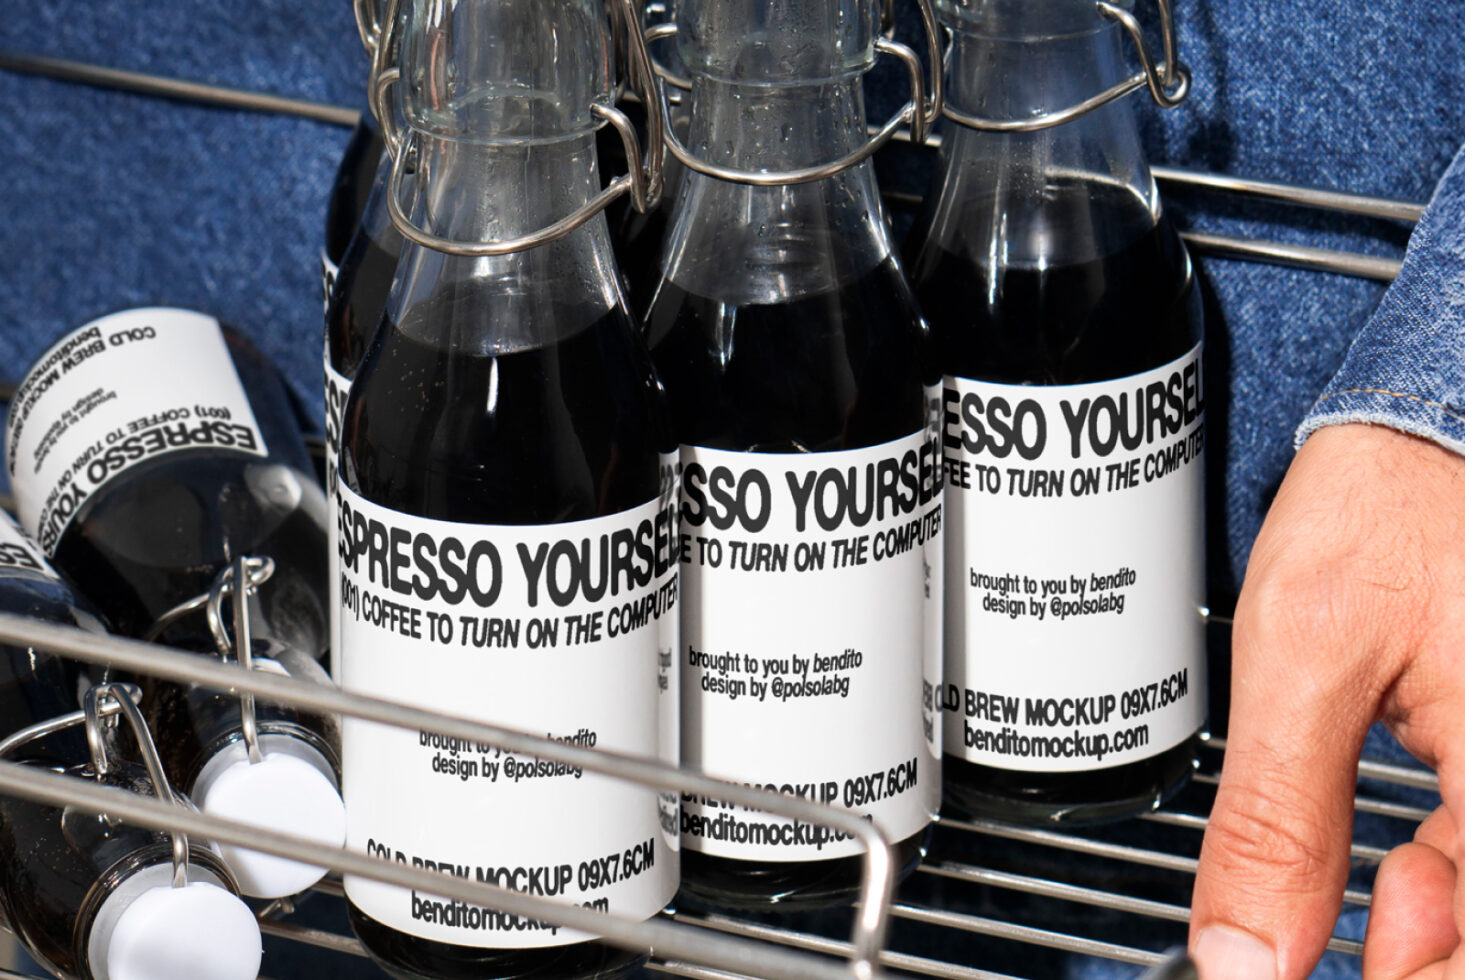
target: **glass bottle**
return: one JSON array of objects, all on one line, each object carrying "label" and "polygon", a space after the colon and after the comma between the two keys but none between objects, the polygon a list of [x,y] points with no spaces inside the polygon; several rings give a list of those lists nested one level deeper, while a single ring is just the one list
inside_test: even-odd
[{"label": "glass bottle", "polygon": [[[225,571],[245,557],[272,564],[273,573],[255,583],[248,617],[256,666],[327,684],[327,511],[280,374],[256,348],[210,315],[172,308],[147,308],[110,314],[71,332],[43,353],[21,382],[7,422],[7,463],[21,523],[119,632],[217,656],[223,652],[203,610],[175,616],[176,607],[211,593]],[[344,816],[337,786],[338,737],[334,720],[263,702],[256,704],[260,757],[251,758],[238,697],[143,677],[144,705],[171,781],[203,810],[338,844],[344,838]],[[325,871],[254,852],[224,849],[246,894],[277,898],[306,888]]]},{"label": "glass bottle", "polygon": [[[176,850],[172,835],[75,808],[6,795],[0,797],[0,898],[7,924],[30,955],[54,975],[92,980],[145,976],[153,980],[188,980],[202,976],[224,980],[248,980],[258,973],[262,947],[259,926],[251,910],[238,897],[238,886],[218,854],[202,843],[189,840],[185,849]],[[121,757],[115,732],[99,725],[94,746],[82,732],[80,717],[72,717],[70,726],[47,732],[31,729],[12,733],[1,752],[9,760],[105,786],[151,796],[157,793],[161,772]],[[133,739],[155,765],[157,757],[144,726]],[[100,722],[97,701],[88,700],[87,713]],[[165,797],[189,806],[164,786]],[[96,689],[122,695],[120,685]]]},{"label": "glass bottle", "polygon": [[[344,418],[337,504],[342,595],[341,686],[590,746],[675,761],[675,675],[662,676],[676,643],[675,459],[660,386],[623,302],[603,214],[544,244],[496,255],[471,255],[468,243],[503,242],[539,231],[577,211],[599,193],[593,105],[610,106],[612,87],[605,7],[599,0],[473,0],[451,6],[413,0],[403,29],[401,107],[410,132],[402,152],[416,154],[414,234],[435,247],[408,238],[384,317],[352,387]],[[342,738],[349,846],[389,850],[398,860],[448,862],[476,877],[624,915],[653,916],[676,890],[677,840],[674,803],[654,790],[421,734],[345,720]],[[353,930],[380,965],[399,978],[586,977],[617,973],[640,958],[554,926],[472,906],[450,905],[349,876],[344,883]],[[593,874],[594,857],[635,854],[609,882]],[[525,881],[514,868],[554,874]]]},{"label": "glass bottle", "polygon": [[327,493],[334,495],[341,417],[351,384],[386,306],[402,245],[402,237],[391,220],[385,201],[387,180],[391,167],[391,157],[383,152],[358,228],[341,259],[326,307],[324,375]]},{"label": "glass bottle", "polygon": [[[889,238],[869,161],[818,180],[766,188],[686,171],[646,323],[648,342],[671,399],[683,463],[683,675],[683,760],[710,774],[791,792],[868,813],[895,844],[897,867],[908,870],[917,862],[939,795],[939,739],[922,698],[934,684],[940,553],[940,469],[931,402],[938,389],[925,328]],[[867,136],[860,76],[871,67],[877,27],[875,4],[846,0],[787,4],[679,0],[676,11],[680,57],[692,81],[688,149],[704,162],[749,171],[787,171],[835,161],[862,146]],[[719,905],[805,907],[841,902],[855,894],[862,870],[859,843],[764,814],[750,818],[710,800],[683,798],[683,894]]]},{"label": "glass bottle", "polygon": [[[334,511],[342,416],[351,385],[372,336],[383,314],[404,240],[391,220],[386,202],[387,186],[393,163],[375,119],[375,112],[391,109],[389,103],[378,97],[376,72],[394,66],[399,31],[383,32],[381,26],[389,12],[386,0],[370,0],[371,23],[360,25],[374,64],[368,88],[373,110],[363,115],[377,131],[377,163],[353,233],[326,287],[323,374],[325,449],[323,475],[328,504]],[[339,645],[339,581],[332,575],[329,583],[330,647],[333,656]],[[335,522],[330,522],[330,553],[336,551]],[[391,47],[385,58],[377,58],[377,47],[384,42]],[[404,170],[410,173],[411,161],[404,161]]]},{"label": "glass bottle", "polygon": [[[88,667],[38,648],[0,643],[0,739],[21,729],[78,710],[81,692],[91,685],[91,677],[106,674],[102,668]],[[41,549],[8,515],[0,511],[0,612],[105,633],[106,627],[87,601],[81,599],[46,559]]]},{"label": "glass bottle", "polygon": [[[387,183],[392,164],[391,156],[384,151],[359,225],[337,271],[326,308],[323,377],[325,436],[324,482],[329,506],[334,510],[342,418],[351,385],[372,336],[383,315],[404,240],[392,222],[386,205]],[[339,581],[332,575],[329,584],[330,634],[332,657],[339,648]],[[337,546],[335,522],[331,522],[329,548],[333,554]]]},{"label": "glass bottle", "polygon": [[[1071,121],[1026,132],[993,132],[947,123],[938,173],[910,247],[913,282],[933,329],[945,379],[942,417],[948,504],[945,724],[947,803],[966,813],[1028,823],[1084,822],[1124,816],[1156,806],[1188,779],[1206,709],[1202,608],[1203,591],[1201,314],[1189,256],[1162,211],[1128,105],[1114,100]],[[1119,27],[1087,0],[942,0],[937,9],[955,38],[948,60],[947,109],[986,120],[1027,120],[1078,104],[1126,78]]]},{"label": "glass bottle", "polygon": [[322,305],[328,305],[341,264],[358,229],[374,184],[374,178],[385,151],[384,137],[371,111],[363,111],[346,145],[327,202],[324,237],[321,254]]}]

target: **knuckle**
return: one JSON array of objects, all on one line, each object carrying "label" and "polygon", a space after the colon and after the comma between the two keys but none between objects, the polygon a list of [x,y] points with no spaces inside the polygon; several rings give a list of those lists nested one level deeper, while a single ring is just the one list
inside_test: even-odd
[{"label": "knuckle", "polygon": [[1257,626],[1280,637],[1314,637],[1338,634],[1386,643],[1431,617],[1432,598],[1438,591],[1420,529],[1407,521],[1378,519],[1377,515],[1364,527],[1310,527],[1304,540],[1296,534],[1275,535],[1257,544],[1243,586],[1241,602]]},{"label": "knuckle", "polygon": [[[1308,567],[1272,568],[1245,583],[1236,614],[1235,653],[1241,661],[1280,660],[1285,666],[1290,690],[1327,701],[1375,685],[1377,673],[1390,673],[1402,655],[1415,645],[1416,632],[1428,618],[1416,591],[1394,589],[1393,579],[1346,564],[1322,563]],[[1337,650],[1341,656],[1320,656],[1323,650]]]},{"label": "knuckle", "polygon": [[1276,569],[1258,581],[1247,581],[1251,588],[1246,609],[1253,630],[1281,639],[1314,637],[1332,632],[1352,622],[1357,608],[1363,597],[1342,570],[1323,566]]}]

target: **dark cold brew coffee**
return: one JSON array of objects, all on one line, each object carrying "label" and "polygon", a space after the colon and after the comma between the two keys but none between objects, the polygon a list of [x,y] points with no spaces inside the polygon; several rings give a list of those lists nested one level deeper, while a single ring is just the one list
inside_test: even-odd
[{"label": "dark cold brew coffee", "polygon": [[[930,358],[927,332],[888,240],[871,166],[861,162],[819,179],[774,186],[687,170],[673,213],[659,281],[644,318],[651,352],[671,398],[683,464],[682,673],[684,761],[712,775],[862,812],[886,834],[900,872],[914,866],[939,796],[939,736],[930,698],[939,654],[941,479],[934,412],[939,374]],[[679,55],[692,82],[685,144],[708,162],[740,173],[812,170],[853,152],[866,141],[861,75],[871,66],[878,19],[873,5],[830,2],[780,6],[685,1],[676,7]],[[863,845],[843,834],[696,796],[683,796],[684,896],[695,903],[752,909],[816,908],[847,902],[859,892]]]},{"label": "dark cold brew coffee", "polygon": [[[1006,266],[995,274],[967,257],[928,247],[911,269],[923,310],[930,310],[934,347],[948,374],[1014,385],[1076,385],[1139,374],[1178,360],[1201,341],[1199,300],[1188,260],[1172,226],[1163,222],[1118,252],[1075,265],[1038,268]],[[1053,819],[1089,821],[1127,815],[1157,805],[1188,778],[1195,758],[1196,740],[1191,738],[1143,761],[1085,772],[1041,773],[979,765],[948,754],[945,760],[946,797],[958,813],[1045,822]],[[1131,193],[1099,185],[1068,184],[1053,188],[1054,212],[1070,215],[1053,223],[1080,227],[1090,211],[1123,213],[1140,205]],[[944,441],[950,454],[959,454],[963,428],[957,425],[944,428]],[[974,211],[990,210],[991,201],[976,202]]]},{"label": "dark cold brew coffee", "polygon": [[328,200],[322,254],[323,290],[324,296],[328,301],[334,280],[360,224],[385,147],[383,135],[374,117],[368,111],[361,116],[344,150]]}]

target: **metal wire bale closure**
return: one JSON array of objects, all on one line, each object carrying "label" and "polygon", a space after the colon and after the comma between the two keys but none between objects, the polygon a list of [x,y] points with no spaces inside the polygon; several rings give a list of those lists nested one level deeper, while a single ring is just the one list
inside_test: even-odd
[{"label": "metal wire bale closure", "polygon": [[[935,121],[945,110],[939,29],[931,0],[916,0],[921,17],[930,61],[929,80],[918,55],[910,48],[883,34],[874,41],[875,52],[896,57],[907,69],[911,93],[910,99],[859,148],[833,161],[795,170],[781,171],[749,171],[710,163],[695,155],[677,137],[672,126],[669,105],[659,86],[657,102],[648,105],[648,118],[658,118],[667,151],[684,166],[696,172],[715,179],[761,187],[794,185],[826,179],[863,162],[888,142],[904,127],[908,127],[914,142],[924,141]],[[675,37],[679,30],[675,23],[665,23],[645,32],[646,44]],[[681,87],[691,84],[653,63],[661,81]]]},{"label": "metal wire bale closure", "polygon": [[375,55],[381,34],[381,23],[377,21],[374,0],[353,0],[353,11],[356,25],[361,42],[369,54]]},{"label": "metal wire bale closure", "polygon": [[[613,126],[622,140],[629,172],[616,178],[590,200],[565,217],[529,235],[486,242],[467,242],[435,235],[415,224],[401,206],[401,190],[407,161],[412,159],[419,134],[414,128],[405,139],[390,108],[388,92],[400,79],[400,69],[388,64],[397,41],[399,0],[389,0],[385,31],[376,48],[370,95],[392,162],[387,195],[388,214],[399,232],[413,243],[442,253],[464,257],[496,256],[525,251],[565,237],[597,215],[622,194],[630,193],[633,208],[641,214],[657,206],[662,191],[664,156],[664,121],[659,113],[647,112],[647,147],[643,153],[634,125],[617,107],[593,102],[589,107],[592,116]],[[662,103],[658,80],[641,30],[635,0],[612,0],[612,15],[623,24],[628,40],[630,80],[644,104]]]},{"label": "metal wire bale closure", "polygon": [[1063,124],[1084,115],[1146,86],[1156,103],[1166,109],[1177,107],[1190,94],[1191,74],[1187,66],[1179,60],[1171,0],[1156,0],[1160,14],[1163,54],[1163,60],[1157,62],[1149,49],[1139,22],[1131,13],[1105,0],[1097,0],[1096,7],[1102,16],[1119,23],[1134,43],[1143,70],[1088,99],[1064,109],[1020,119],[1000,120],[970,115],[946,104],[943,111],[944,117],[964,127],[982,131],[1013,133],[1033,132]]},{"label": "metal wire bale closure", "polygon": [[[112,767],[104,734],[104,725],[114,724],[118,714],[124,717],[133,731],[139,753],[159,801],[171,807],[184,808],[172,789],[149,729],[137,706],[142,696],[141,690],[133,684],[110,682],[92,686],[83,696],[83,709],[27,727],[0,741],[0,760],[21,746],[40,738],[84,724],[92,770],[100,776],[109,774]],[[171,836],[173,869],[172,888],[187,886],[188,840],[186,833],[176,828],[159,827]],[[109,790],[128,795],[126,790]],[[56,777],[69,781],[75,777]]]},{"label": "metal wire bale closure", "polygon": [[[272,558],[241,556],[217,574],[209,591],[178,604],[158,617],[145,635],[144,642],[154,642],[174,623],[201,608],[205,610],[208,625],[218,653],[224,663],[234,662],[247,672],[253,670],[249,601],[256,589],[272,577],[276,566]],[[241,731],[251,765],[263,762],[263,756],[260,748],[254,695],[248,691],[240,693]],[[232,638],[224,621],[222,607],[225,597],[232,597],[234,632]]]}]

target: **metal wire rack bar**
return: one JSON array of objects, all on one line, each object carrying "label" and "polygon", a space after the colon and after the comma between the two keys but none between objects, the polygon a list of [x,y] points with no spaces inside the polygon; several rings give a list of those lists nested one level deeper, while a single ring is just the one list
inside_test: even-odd
[{"label": "metal wire rack bar", "polygon": [[1142,966],[1152,966],[1166,961],[1166,954],[1011,922],[937,908],[901,903],[892,906],[892,914],[900,918],[975,934],[1002,938],[1070,953],[1084,954]]},{"label": "metal wire rack bar", "polygon": [[[724,916],[697,917],[680,915],[676,919],[748,938],[759,939],[830,955],[847,956],[849,952],[848,944],[812,933],[800,932],[747,922]],[[880,955],[881,965],[904,972],[947,980],[1019,980],[1010,975],[948,963],[924,957],[887,951]]]},{"label": "metal wire rack bar", "polygon": [[82,62],[0,50],[0,69],[157,97],[216,107],[295,116],[345,126],[354,126],[360,116],[359,110],[277,95],[179,79],[147,73],[126,71]]},{"label": "metal wire rack bar", "polygon": [[1181,237],[1197,254],[1249,260],[1389,282],[1396,278],[1402,265],[1402,260],[1330,249],[1270,241],[1253,240],[1213,233],[1184,232]]},{"label": "metal wire rack bar", "polygon": [[13,764],[0,764],[0,790],[61,805],[71,804],[124,819],[249,848],[477,905],[485,905],[601,936],[612,944],[631,949],[651,948],[693,962],[774,977],[864,978],[873,976],[873,963],[883,945],[892,887],[889,849],[877,829],[852,812],[713,779],[648,760],[575,746],[469,720],[434,714],[412,706],[358,695],[266,672],[248,671],[193,653],[0,614],[0,639],[19,646],[44,649],[84,661],[235,694],[248,694],[318,712],[349,716],[405,729],[427,731],[558,762],[659,789],[696,794],[844,831],[866,844],[865,901],[856,909],[851,960],[838,966],[778,951],[750,949],[747,943],[715,935],[694,936],[661,920],[637,922],[439,873],[403,866],[354,851],[322,847],[319,843],[219,819],[130,794]]}]

